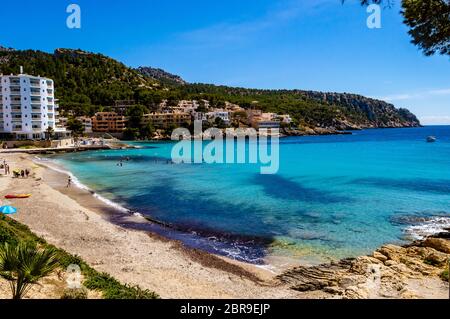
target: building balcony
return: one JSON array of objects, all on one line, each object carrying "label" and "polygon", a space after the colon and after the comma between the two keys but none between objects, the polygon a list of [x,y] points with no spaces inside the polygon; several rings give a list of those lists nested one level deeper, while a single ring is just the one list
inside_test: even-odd
[{"label": "building balcony", "polygon": [[30,80],[30,86],[33,87],[40,87],[40,81],[38,80]]}]

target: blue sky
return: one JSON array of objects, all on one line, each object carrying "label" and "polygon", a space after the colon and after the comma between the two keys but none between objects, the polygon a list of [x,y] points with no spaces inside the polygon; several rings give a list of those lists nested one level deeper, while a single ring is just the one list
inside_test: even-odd
[{"label": "blue sky", "polygon": [[[104,0],[49,0],[43,1],[23,0],[19,2],[9,1],[2,3],[0,14],[0,45],[23,49],[31,48],[51,52],[57,47],[78,48],[108,55],[132,66],[146,65],[161,68],[181,76],[188,81],[261,88],[293,88],[356,93],[387,100],[399,107],[406,107],[418,115],[425,124],[450,124],[450,59],[442,56],[426,57],[411,43],[400,14],[399,0],[395,0],[395,8],[382,10],[382,29],[370,29],[366,27],[367,12],[353,0],[349,0],[342,6],[340,0],[215,0],[167,1],[151,0],[108,1]],[[66,28],[66,7],[72,3],[79,4],[82,11],[82,29],[76,30]]]}]

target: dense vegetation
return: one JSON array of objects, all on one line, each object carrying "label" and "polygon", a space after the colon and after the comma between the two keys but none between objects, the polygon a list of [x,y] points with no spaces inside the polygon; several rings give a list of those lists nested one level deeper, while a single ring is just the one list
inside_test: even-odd
[{"label": "dense vegetation", "polygon": [[72,255],[47,243],[30,231],[28,227],[10,218],[0,214],[0,244],[7,243],[14,245],[21,243],[28,243],[39,246],[43,248],[50,248],[56,250],[58,256],[58,260],[62,269],[66,269],[70,264],[75,264],[80,266],[84,280],[83,284],[87,289],[100,291],[104,299],[152,299],[159,298],[157,294],[148,290],[144,290],[136,286],[123,285],[111,276],[105,273],[99,273],[80,258]]},{"label": "dense vegetation", "polygon": [[[0,50],[0,71],[4,74],[17,73],[22,65],[26,73],[48,77],[54,79],[56,87],[56,94],[62,110],[71,110],[77,115],[93,115],[96,111],[107,110],[117,100],[133,99],[141,106],[136,112],[156,110],[163,99],[170,105],[176,105],[179,100],[208,100],[213,107],[221,107],[230,102],[245,108],[256,108],[271,112],[291,114],[295,124],[310,127],[333,127],[340,129],[355,127],[372,127],[415,126],[419,125],[417,118],[405,109],[396,110],[391,104],[357,95],[341,93],[327,93],[296,90],[264,90],[228,87],[205,84],[187,84],[180,78],[156,69],[146,68],[132,69],[119,62],[100,54],[89,53],[79,50],[58,49],[52,54],[33,50],[21,51]],[[152,128],[144,128],[143,135]],[[131,130],[142,129],[131,126]]]}]

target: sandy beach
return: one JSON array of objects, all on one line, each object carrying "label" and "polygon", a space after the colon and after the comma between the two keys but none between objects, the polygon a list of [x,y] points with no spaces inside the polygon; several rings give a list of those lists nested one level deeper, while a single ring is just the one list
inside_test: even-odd
[{"label": "sandy beach", "polygon": [[[448,298],[448,285],[438,277],[442,269],[420,264],[416,259],[425,254],[433,253],[441,259],[447,255],[428,247],[409,251],[397,246],[375,252],[373,256],[360,257],[350,264],[346,262],[322,268],[301,267],[284,273],[275,273],[263,268],[185,247],[182,243],[167,239],[154,233],[122,227],[120,223],[132,223],[141,217],[118,212],[95,197],[89,192],[74,186],[66,188],[67,175],[50,169],[33,161],[33,155],[21,154],[0,154],[9,164],[12,170],[16,168],[31,168],[30,178],[0,177],[0,197],[10,193],[32,193],[32,198],[9,200],[10,204],[18,208],[19,212],[13,218],[30,227],[32,231],[52,244],[82,258],[96,270],[108,273],[120,281],[154,291],[164,298],[444,298]],[[381,281],[387,290],[382,293],[366,283],[370,273],[370,265],[375,265],[384,271]],[[56,293],[47,290],[44,285],[34,289],[35,297],[58,298]],[[0,297],[7,298],[4,281],[0,281]],[[407,258],[415,258],[413,263]]]},{"label": "sandy beach", "polygon": [[1,158],[6,159],[12,169],[30,167],[33,174],[27,179],[14,179],[10,177],[0,177],[0,192],[3,197],[7,192],[20,193],[32,193],[32,198],[9,201],[20,210],[13,218],[29,226],[32,231],[50,243],[82,258],[97,270],[107,272],[122,282],[131,284],[155,291],[164,298],[299,298],[302,294],[280,285],[273,280],[274,274],[258,267],[186,248],[179,242],[171,241],[151,233],[127,229],[114,224],[107,220],[114,211],[88,192],[75,187],[65,188],[67,176],[50,170],[33,162],[31,155],[21,154],[1,154]]}]

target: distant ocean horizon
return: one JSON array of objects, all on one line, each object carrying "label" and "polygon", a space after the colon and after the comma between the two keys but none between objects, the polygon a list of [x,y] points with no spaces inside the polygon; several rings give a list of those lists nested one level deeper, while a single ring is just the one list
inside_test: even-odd
[{"label": "distant ocean horizon", "polygon": [[[177,237],[190,246],[249,262],[262,264],[269,255],[291,258],[295,260],[318,262],[367,254],[385,243],[405,243],[450,226],[450,126],[428,126],[420,128],[390,129],[375,129],[356,131],[351,135],[288,137],[280,139],[280,169],[277,175],[261,175],[257,164],[169,164],[173,142],[132,142],[141,149],[113,150],[63,154],[51,159],[75,175],[79,181],[103,197],[130,210],[177,227],[186,233]],[[426,143],[427,136],[436,136],[436,143]],[[129,158],[121,167],[116,165],[123,158]]]}]

